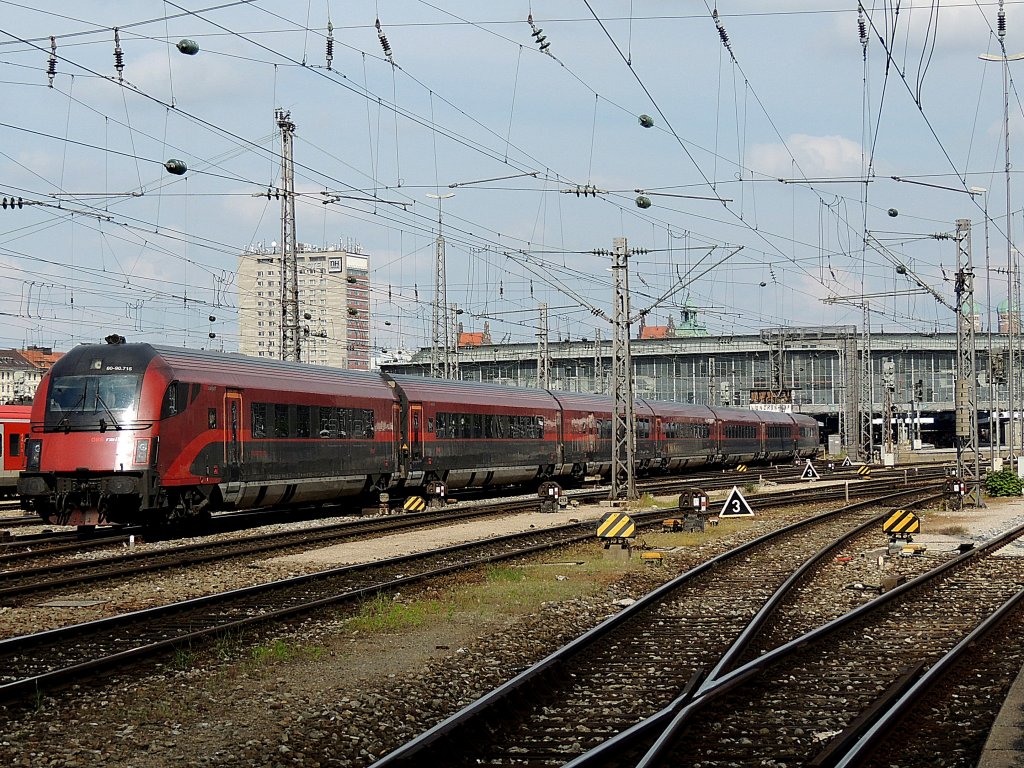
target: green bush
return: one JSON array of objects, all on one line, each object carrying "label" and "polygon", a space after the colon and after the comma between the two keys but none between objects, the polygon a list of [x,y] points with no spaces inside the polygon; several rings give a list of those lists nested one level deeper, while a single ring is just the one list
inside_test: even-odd
[{"label": "green bush", "polygon": [[1021,480],[1013,469],[1008,468],[997,472],[990,472],[987,476],[985,481],[986,485],[986,490],[989,496],[1020,496],[1024,487]]}]

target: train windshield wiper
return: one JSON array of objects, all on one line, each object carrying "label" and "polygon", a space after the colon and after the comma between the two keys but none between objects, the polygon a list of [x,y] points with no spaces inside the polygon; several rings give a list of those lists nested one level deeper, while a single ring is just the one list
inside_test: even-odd
[{"label": "train windshield wiper", "polygon": [[[112,426],[118,431],[122,429],[112,411],[100,394],[97,387],[96,396],[96,402],[102,405],[105,412],[110,418]],[[106,422],[101,417],[99,421],[100,431],[105,432],[107,428]]]}]

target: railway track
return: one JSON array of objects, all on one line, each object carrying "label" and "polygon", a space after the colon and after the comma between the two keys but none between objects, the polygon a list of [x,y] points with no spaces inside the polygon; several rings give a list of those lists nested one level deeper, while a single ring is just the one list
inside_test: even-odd
[{"label": "railway track", "polygon": [[[590,521],[443,548],[429,552],[321,572],[121,615],[83,624],[0,641],[0,700],[15,700],[115,665],[121,667],[211,635],[257,623],[290,618],[318,609],[359,600],[377,592],[401,587],[406,584],[495,561],[528,556],[552,548],[594,539],[594,521]],[[664,509],[634,515],[640,525],[658,525],[665,515]],[[900,495],[922,492],[904,489]]]},{"label": "railway track", "polygon": [[[575,768],[621,764],[649,768],[672,765],[732,766],[785,764],[814,766],[859,765],[867,761],[872,750],[881,765],[910,765],[895,757],[907,754],[903,733],[894,736],[893,726],[928,686],[942,685],[944,672],[957,662],[968,663],[978,638],[1007,614],[1020,613],[1024,580],[1019,557],[1005,557],[1006,550],[1024,536],[1024,526],[1019,526],[856,609],[721,675],[713,675],[652,717],[612,741],[566,764]],[[949,757],[941,751],[942,740],[930,746],[918,740],[919,764],[936,765],[936,759]],[[958,726],[975,714],[968,699],[955,704]]]},{"label": "railway track", "polygon": [[721,672],[729,668],[735,657],[721,654],[736,637],[748,645],[785,598],[834,552],[860,538],[885,514],[878,507],[915,494],[905,490],[882,499],[860,502],[789,525],[730,551],[683,574],[376,763],[379,768],[431,764],[451,766],[492,765],[555,766],[593,748],[668,705],[682,691],[691,691],[713,665]]},{"label": "railway track", "polygon": [[[119,551],[116,555],[86,560],[75,560],[0,571],[0,605],[17,605],[26,598],[84,583],[95,584],[103,580],[122,579],[140,574],[192,567],[200,564],[258,555],[283,554],[370,536],[378,536],[401,531],[448,524],[459,521],[535,510],[539,503],[535,498],[455,510],[451,508],[394,517],[378,517],[286,532],[261,533],[230,540],[204,541],[169,548]],[[824,486],[812,489],[782,491],[750,498],[751,505],[760,508],[789,503],[799,499],[822,500],[845,498],[850,489],[844,486]],[[5,567],[20,561],[77,551],[86,546],[121,546],[128,536],[119,536],[77,544],[63,542],[49,549],[28,551],[0,556],[0,566]],[[873,484],[860,484],[853,487],[853,493],[875,493],[902,483],[898,477]],[[604,491],[591,491],[574,496],[583,499],[601,495]],[[661,515],[672,514],[670,509]],[[679,490],[677,484],[669,487]]]}]

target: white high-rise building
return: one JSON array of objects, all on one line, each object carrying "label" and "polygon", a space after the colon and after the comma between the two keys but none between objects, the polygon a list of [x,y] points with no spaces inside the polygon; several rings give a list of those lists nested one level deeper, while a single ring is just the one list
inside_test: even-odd
[{"label": "white high-rise building", "polygon": [[[321,247],[299,243],[297,256],[301,350],[301,361],[306,363],[364,370],[369,368],[369,324],[368,257],[360,253],[358,245]],[[283,304],[281,251],[274,243],[269,249],[261,245],[252,246],[240,256],[238,274],[238,298],[240,331],[239,353],[256,357],[281,358]]]}]

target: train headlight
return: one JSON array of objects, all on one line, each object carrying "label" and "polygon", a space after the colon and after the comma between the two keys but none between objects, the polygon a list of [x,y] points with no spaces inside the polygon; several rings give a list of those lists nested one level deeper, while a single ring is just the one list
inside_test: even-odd
[{"label": "train headlight", "polygon": [[137,465],[146,465],[149,459],[150,445],[150,441],[147,437],[143,439],[138,439],[135,441],[134,464]]},{"label": "train headlight", "polygon": [[26,439],[24,448],[26,457],[26,467],[27,471],[39,471],[41,459],[42,440],[37,439]]}]

